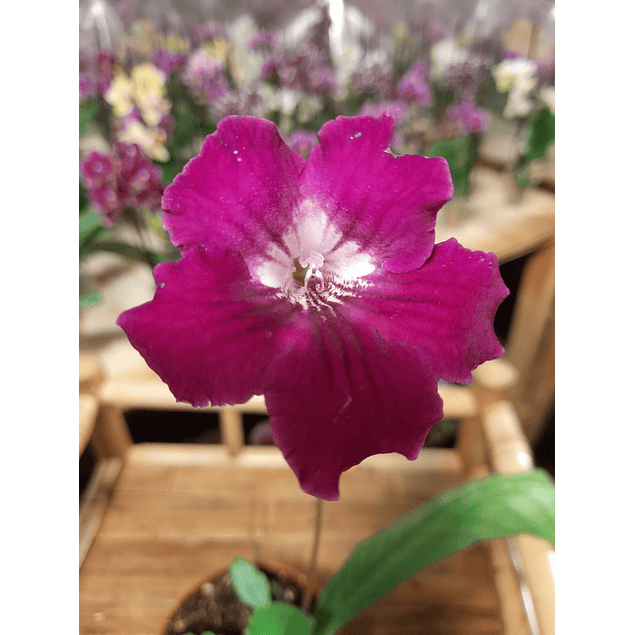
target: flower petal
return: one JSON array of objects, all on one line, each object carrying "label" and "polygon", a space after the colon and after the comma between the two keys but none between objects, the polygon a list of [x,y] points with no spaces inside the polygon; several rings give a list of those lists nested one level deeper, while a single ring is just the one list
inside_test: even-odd
[{"label": "flower petal", "polygon": [[339,475],[369,456],[380,453],[398,452],[412,460],[418,456],[428,431],[442,416],[442,403],[431,370],[411,345],[382,340],[374,330],[343,321],[332,312],[306,312],[293,326],[293,346],[273,360],[267,371],[268,377],[265,395],[274,442],[281,450],[305,492],[326,500],[339,499]]},{"label": "flower petal", "polygon": [[390,272],[404,272],[420,267],[430,255],[434,244],[434,228],[437,211],[452,197],[453,187],[446,159],[415,156],[394,156],[388,148],[392,133],[392,118],[385,115],[380,118],[362,117],[340,117],[325,124],[319,133],[319,143],[309,158],[300,178],[302,192],[309,200],[313,199],[323,207],[330,220],[343,235],[345,241],[358,243],[361,251],[368,251]]},{"label": "flower petal", "polygon": [[124,312],[116,322],[126,333],[132,345],[168,386],[178,401],[188,402],[195,406],[234,404],[246,401],[252,396],[263,392],[264,370],[278,350],[274,333],[290,316],[292,309],[288,302],[274,299],[272,290],[251,281],[245,262],[237,255],[231,252],[213,256],[201,250],[190,250],[178,261],[159,264],[153,271],[158,288],[152,301]]},{"label": "flower petal", "polygon": [[254,255],[260,256],[268,252],[273,242],[279,244],[290,223],[299,195],[297,175],[304,165],[304,159],[292,152],[284,143],[272,122],[248,116],[229,116],[220,121],[216,132],[206,138],[200,154],[189,162],[166,190],[162,200],[164,225],[172,241],[183,252],[193,246],[221,249],[236,249],[249,263]]},{"label": "flower petal", "polygon": [[493,325],[494,316],[499,305],[509,292],[501,278],[495,254],[467,250],[453,238],[435,246],[430,258],[423,267],[408,273],[396,275],[387,273],[367,277],[368,285],[362,293],[348,299],[342,310],[349,313],[349,319],[364,319],[387,339],[409,342],[425,352],[437,377],[450,382],[467,383],[471,382],[471,371],[483,362],[500,357],[504,351],[494,332]]}]

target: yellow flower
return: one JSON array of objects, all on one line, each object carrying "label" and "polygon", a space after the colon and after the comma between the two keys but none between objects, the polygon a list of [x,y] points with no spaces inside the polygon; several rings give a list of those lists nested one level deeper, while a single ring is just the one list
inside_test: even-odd
[{"label": "yellow flower", "polygon": [[107,102],[113,106],[114,112],[117,117],[122,117],[130,113],[134,106],[134,88],[133,83],[124,73],[119,73],[114,78],[111,83],[109,88],[104,96]]},{"label": "yellow flower", "polygon": [[151,63],[145,63],[135,66],[132,70],[131,77],[135,87],[135,96],[143,95],[147,93],[162,93],[165,89],[165,76],[163,72],[158,69]]},{"label": "yellow flower", "polygon": [[161,162],[165,162],[169,160],[170,156],[168,151],[165,147],[166,133],[162,128],[150,128],[145,126],[138,121],[133,121],[123,130],[118,133],[118,137],[120,141],[128,143],[135,143],[139,145],[147,156]]},{"label": "yellow flower", "polygon": [[221,37],[217,37],[210,43],[203,44],[201,47],[215,60],[225,62],[227,59],[229,52],[229,45],[225,39]]},{"label": "yellow flower", "polygon": [[136,103],[140,109],[143,118],[149,126],[154,126],[158,125],[164,115],[169,112],[171,105],[170,101],[165,98],[165,74],[150,63],[145,63],[134,67],[131,74],[134,87],[134,94]]}]

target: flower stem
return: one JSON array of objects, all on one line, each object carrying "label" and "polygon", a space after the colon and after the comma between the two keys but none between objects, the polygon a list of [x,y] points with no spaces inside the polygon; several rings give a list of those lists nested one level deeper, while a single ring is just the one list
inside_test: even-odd
[{"label": "flower stem", "polygon": [[322,499],[316,497],[316,509],[314,525],[314,531],[312,552],[308,571],[306,592],[303,596],[301,610],[306,614],[308,614],[309,605],[312,594],[312,589],[315,576],[318,549],[321,531],[322,519]]},{"label": "flower stem", "polygon": [[136,230],[140,240],[141,248],[145,255],[147,263],[152,271],[155,265],[154,259],[150,250],[147,245],[146,241],[144,237],[140,218],[136,209],[131,209],[131,215],[133,220],[133,224]]}]

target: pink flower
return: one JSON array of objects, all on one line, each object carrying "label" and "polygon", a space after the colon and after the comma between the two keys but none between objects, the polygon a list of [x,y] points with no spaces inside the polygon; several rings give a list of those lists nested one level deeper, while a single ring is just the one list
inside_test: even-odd
[{"label": "pink flower", "polygon": [[492,328],[495,311],[508,292],[501,279],[495,255],[469,251],[453,240],[434,245],[436,212],[450,199],[453,187],[445,159],[394,155],[387,150],[392,131],[391,118],[338,118],[323,125],[317,146],[306,161],[286,147],[272,122],[252,117],[226,117],[163,195],[164,225],[183,258],[154,267],[157,290],[152,301],[122,313],[117,323],[178,400],[198,406],[242,403],[255,394],[265,395],[273,438],[306,492],[329,501],[339,498],[339,475],[372,454],[398,452],[412,460],[418,456],[429,429],[442,418],[442,403],[437,390],[438,379],[466,384],[476,366],[503,353]]},{"label": "pink flower", "polygon": [[301,129],[293,132],[289,137],[287,141],[287,144],[292,151],[300,155],[306,159],[311,153],[318,142],[318,138],[316,133]]},{"label": "pink flower", "polygon": [[91,151],[81,164],[81,169],[85,185],[88,189],[93,189],[108,183],[114,184],[116,178],[117,166],[116,162],[111,155],[102,153],[97,151]]},{"label": "pink flower", "polygon": [[479,108],[471,100],[464,100],[460,103],[449,106],[445,113],[445,117],[448,123],[457,127],[454,136],[464,136],[465,134],[481,132],[487,130],[489,123],[489,115],[487,111]]},{"label": "pink flower", "polygon": [[433,98],[431,89],[428,83],[429,72],[426,64],[422,61],[416,61],[409,71],[405,74],[397,84],[396,89],[397,97],[409,103],[414,103],[426,106],[432,105]]},{"label": "pink flower", "polygon": [[115,146],[114,152],[110,154],[93,151],[82,161],[80,170],[92,204],[102,213],[102,223],[107,226],[111,226],[127,207],[137,209],[144,208],[154,212],[159,210],[163,190],[161,170],[147,158],[137,145],[118,142]]},{"label": "pink flower", "polygon": [[153,55],[152,61],[153,65],[164,73],[166,77],[170,76],[172,72],[181,68],[186,64],[187,58],[185,54],[178,52],[167,51],[162,49],[156,49]]},{"label": "pink flower", "polygon": [[229,92],[229,87],[225,74],[225,63],[215,59],[205,50],[201,49],[191,54],[182,73],[182,81],[188,88],[193,96],[200,101],[207,104],[213,104]]}]

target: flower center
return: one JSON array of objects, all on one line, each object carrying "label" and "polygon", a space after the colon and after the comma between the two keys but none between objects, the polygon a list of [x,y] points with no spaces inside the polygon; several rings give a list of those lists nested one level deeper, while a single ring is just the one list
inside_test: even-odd
[{"label": "flower center", "polygon": [[293,279],[303,285],[305,291],[308,291],[310,281],[313,280],[316,287],[316,291],[320,292],[324,290],[324,277],[320,269],[324,263],[324,256],[318,252],[311,251],[303,253],[293,261],[294,268],[292,275]]}]

